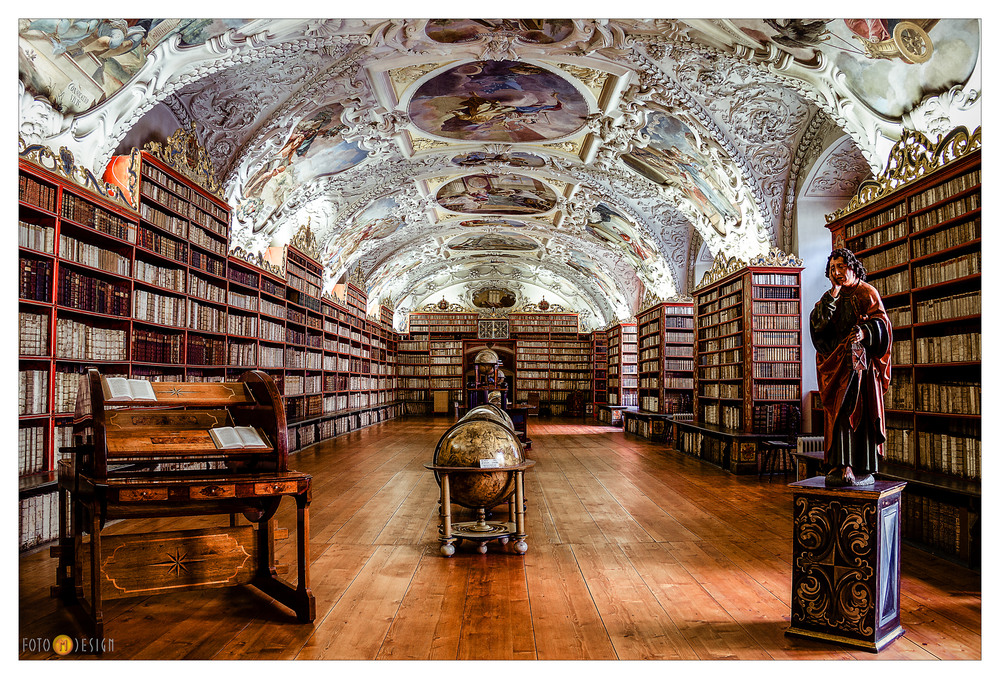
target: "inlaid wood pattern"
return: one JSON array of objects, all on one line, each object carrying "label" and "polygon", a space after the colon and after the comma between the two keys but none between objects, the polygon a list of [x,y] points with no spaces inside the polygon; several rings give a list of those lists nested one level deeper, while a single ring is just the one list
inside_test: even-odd
[{"label": "inlaid wood pattern", "polygon": [[[900,606],[905,635],[878,655],[785,635],[790,619],[792,494],[784,485],[731,474],[656,443],[582,420],[530,418],[533,469],[524,474],[529,551],[523,557],[492,543],[486,556],[464,544],[450,560],[440,556],[438,538],[438,487],[424,466],[452,418],[408,417],[347,434],[296,453],[290,465],[314,476],[310,517],[311,581],[317,612],[314,625],[298,625],[252,587],[170,593],[108,601],[105,607],[106,633],[116,641],[110,659],[563,659],[795,659],[981,659],[981,575],[903,545]],[[57,564],[45,549],[19,557],[20,637],[79,636],[69,612],[48,596]],[[119,532],[192,529],[226,524],[226,517],[129,521]],[[295,551],[294,503],[283,503],[275,518],[291,535],[275,544],[277,560],[292,564]],[[454,506],[455,520],[474,519],[470,511]],[[22,658],[55,657],[52,653],[21,653]]]}]

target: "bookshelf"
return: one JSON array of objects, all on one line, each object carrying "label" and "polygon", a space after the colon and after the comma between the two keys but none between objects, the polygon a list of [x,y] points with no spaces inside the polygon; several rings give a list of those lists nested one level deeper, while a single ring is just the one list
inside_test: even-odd
[{"label": "bookshelf", "polygon": [[880,292],[893,328],[891,383],[886,398],[887,441],[880,475],[908,481],[903,504],[903,537],[910,542],[976,567],[980,561],[981,435],[982,339],[981,294],[981,155],[978,131],[971,135],[961,128],[934,145],[917,132],[904,137],[893,151],[894,156],[916,149],[927,149],[912,158],[952,158],[948,164],[923,160],[915,165],[902,164],[862,189],[846,208],[827,217],[835,247],[849,247],[866,267],[869,282]]},{"label": "bookshelf", "polygon": [[694,380],[693,350],[694,346],[693,315],[693,302],[665,302],[653,306],[637,315],[638,367],[638,404],[641,412],[668,414],[683,412],[692,412]]},{"label": "bookshelf", "polygon": [[389,323],[367,317],[364,290],[348,283],[343,302],[320,296],[321,268],[317,261],[293,245],[281,253],[285,267],[230,255],[228,241],[229,205],[147,151],[134,151],[130,156],[113,159],[99,194],[26,158],[19,159],[19,370],[18,461],[22,522],[19,546],[25,550],[54,537],[54,468],[62,455],[58,449],[71,445],[73,411],[80,374],[94,365],[106,376],[127,376],[159,381],[223,381],[258,366],[271,374],[282,394],[289,421],[290,450],[396,416],[396,336]]},{"label": "bookshelf", "polygon": [[620,323],[607,329],[608,363],[608,405],[634,408],[638,406],[637,330],[635,323]]},{"label": "bookshelf", "polygon": [[792,407],[801,408],[802,390],[801,339],[801,260],[773,249],[768,253],[754,258],[748,263],[719,256],[694,294],[694,422],[674,424],[677,448],[724,467],[734,473],[757,473],[757,441],[784,429]]},{"label": "bookshelf", "polygon": [[538,394],[540,408],[557,415],[568,411],[567,403],[574,392],[583,392],[585,401],[591,398],[593,383],[592,345],[590,337],[579,333],[577,314],[553,313],[517,313],[510,315],[510,334],[515,340],[515,380],[514,402],[519,403],[529,402],[529,394]]},{"label": "bookshelf", "polygon": [[408,412],[431,413],[436,398],[439,405],[455,402],[464,402],[463,354],[463,340],[476,337],[478,314],[464,312],[417,312],[409,314],[409,335],[399,340],[399,381],[403,400],[407,402]]},{"label": "bookshelf", "polygon": [[608,403],[608,356],[607,333],[603,331],[596,331],[592,333],[593,382],[592,403],[596,406]]}]

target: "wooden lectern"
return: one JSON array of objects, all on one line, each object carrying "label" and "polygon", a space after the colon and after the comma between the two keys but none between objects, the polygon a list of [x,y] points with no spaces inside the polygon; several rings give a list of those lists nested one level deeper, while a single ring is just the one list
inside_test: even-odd
[{"label": "wooden lectern", "polygon": [[[94,368],[81,377],[74,423],[74,456],[58,463],[60,527],[59,544],[51,551],[60,560],[53,595],[63,598],[86,623],[90,634],[97,640],[104,639],[103,600],[192,589],[251,584],[293,610],[301,623],[315,619],[315,600],[309,587],[308,510],[311,499],[311,476],[287,469],[287,435],[284,409],[272,378],[261,371],[248,371],[236,382],[214,383],[153,382],[153,398],[111,397],[108,381]],[[275,529],[272,518],[283,496],[293,497],[297,507],[297,585],[291,585],[278,576],[274,556]],[[212,528],[101,536],[107,520],[228,514],[228,525]],[[264,445],[220,448],[209,432],[214,428],[253,426]],[[238,525],[237,514],[242,514],[251,524]]]}]

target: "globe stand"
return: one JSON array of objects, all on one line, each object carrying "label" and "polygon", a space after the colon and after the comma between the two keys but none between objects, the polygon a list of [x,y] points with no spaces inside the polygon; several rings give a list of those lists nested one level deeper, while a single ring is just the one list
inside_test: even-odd
[{"label": "globe stand", "polygon": [[[429,464],[423,465],[438,474],[440,481],[440,512],[439,539],[442,544],[440,550],[443,556],[452,557],[456,550],[455,543],[464,540],[478,543],[477,550],[482,554],[487,553],[488,543],[494,540],[504,546],[513,538],[515,551],[522,556],[527,550],[525,524],[525,508],[523,476],[525,470],[535,465],[534,460],[526,460],[522,465],[479,469],[466,467],[445,467]],[[508,521],[486,521],[486,507],[477,507],[478,517],[476,521],[460,522],[452,523],[450,479],[450,475],[472,474],[510,470],[514,476],[514,491],[508,502]]]}]

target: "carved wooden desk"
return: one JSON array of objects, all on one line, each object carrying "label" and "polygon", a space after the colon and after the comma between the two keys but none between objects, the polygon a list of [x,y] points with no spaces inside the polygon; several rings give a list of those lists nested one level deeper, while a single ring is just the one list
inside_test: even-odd
[{"label": "carved wooden desk", "polygon": [[[251,584],[293,610],[299,622],[315,619],[315,600],[309,588],[308,510],[311,499],[311,476],[287,468],[287,436],[283,406],[272,379],[262,371],[247,371],[237,383],[152,383],[157,400],[128,402],[108,398],[105,381],[93,368],[81,380],[74,426],[74,457],[59,464],[60,539],[52,554],[60,559],[53,594],[62,598],[82,617],[94,639],[104,639],[103,600],[199,588]],[[213,528],[102,536],[107,520],[200,515],[229,515],[229,525]],[[297,585],[281,580],[274,559],[274,539],[285,531],[276,531],[272,519],[283,496],[296,500]],[[267,439],[264,447],[219,449],[208,434],[210,427],[252,425]],[[237,525],[237,514],[242,514],[252,525]]]}]

